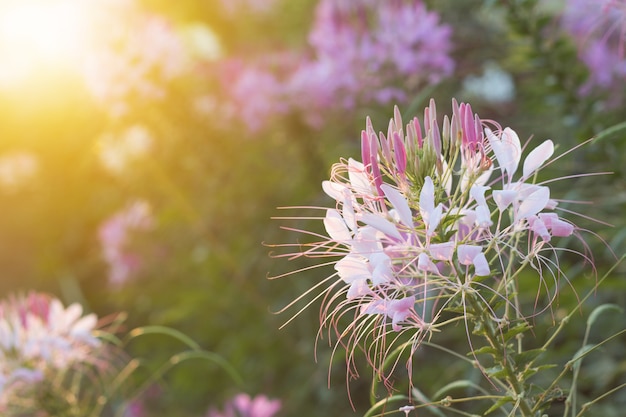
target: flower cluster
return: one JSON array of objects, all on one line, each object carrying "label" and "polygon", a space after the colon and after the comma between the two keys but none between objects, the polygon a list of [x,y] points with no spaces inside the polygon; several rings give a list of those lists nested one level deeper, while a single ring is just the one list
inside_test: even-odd
[{"label": "flower cluster", "polygon": [[253,398],[246,394],[238,394],[226,405],[223,412],[211,408],[205,417],[273,417],[281,409],[281,402],[278,400],[273,400],[263,395],[260,395]]},{"label": "flower cluster", "polygon": [[103,256],[109,267],[109,282],[113,285],[120,285],[126,282],[141,268],[142,262],[141,257],[129,247],[131,240],[131,233],[138,231],[146,231],[153,227],[154,221],[150,205],[144,201],[136,201],[124,209],[116,213],[104,222],[99,229],[99,238],[103,252]]},{"label": "flower cluster", "polygon": [[299,81],[308,80],[302,87],[322,104],[324,97],[344,108],[351,109],[359,101],[386,104],[392,102],[404,102],[408,99],[407,92],[415,91],[415,87],[436,83],[453,72],[454,63],[449,55],[451,48],[451,27],[439,23],[439,16],[434,12],[428,11],[422,1],[411,1],[395,0],[384,2],[363,1],[349,2],[338,0],[320,0],[308,40],[314,52],[314,59],[301,68],[294,78]]},{"label": "flower cluster", "polygon": [[623,91],[623,86],[626,79],[626,0],[567,0],[562,20],[563,27],[574,37],[579,51],[579,56],[588,68],[590,73],[587,81],[581,88],[580,93],[587,96],[595,87],[607,91]]},{"label": "flower cluster", "polygon": [[[337,202],[334,208],[325,209],[323,223],[327,236],[285,256],[332,257],[335,273],[329,277],[321,314],[322,325],[334,329],[339,340],[347,346],[348,361],[352,360],[353,348],[364,345],[374,368],[380,372],[389,347],[388,339],[399,341],[402,335],[408,335],[407,344],[413,352],[424,339],[452,322],[465,319],[462,312],[467,310],[466,299],[469,294],[483,304],[495,322],[511,319],[511,310],[516,319],[524,320],[528,315],[518,303],[515,276],[528,265],[538,271],[537,292],[546,294],[548,306],[554,298],[561,271],[557,261],[550,256],[558,247],[553,246],[554,238],[571,236],[577,228],[557,213],[558,203],[551,195],[548,181],[537,182],[538,171],[547,164],[554,152],[553,142],[548,139],[529,152],[522,163],[523,150],[518,135],[509,127],[502,129],[495,121],[482,121],[469,104],[452,102],[452,116],[439,119],[432,99],[421,123],[417,117],[404,125],[397,106],[386,133],[376,133],[369,118],[361,136],[361,162],[351,158],[334,165],[330,180],[323,182],[323,191]],[[317,233],[303,231],[319,238]]]},{"label": "flower cluster", "polygon": [[293,112],[301,115],[305,123],[317,128],[323,125],[324,120],[337,111],[353,110],[359,103],[386,104],[393,102],[406,102],[415,90],[429,84],[435,84],[452,73],[455,64],[450,56],[451,46],[451,28],[439,22],[439,15],[426,9],[421,0],[375,2],[368,0],[349,2],[338,0],[319,0],[309,37],[310,54],[279,52],[249,65],[248,69],[240,67],[227,72],[227,79],[222,82],[227,96],[233,102],[236,109],[230,116],[241,118],[251,131],[257,131],[266,125],[271,116],[278,116]]},{"label": "flower cluster", "polygon": [[41,381],[52,373],[61,373],[76,365],[96,362],[95,352],[101,345],[100,340],[94,336],[97,320],[93,313],[82,317],[82,307],[78,304],[73,304],[65,308],[59,300],[40,293],[30,293],[24,296],[15,296],[0,302],[0,410],[6,410],[18,398],[22,397]]}]

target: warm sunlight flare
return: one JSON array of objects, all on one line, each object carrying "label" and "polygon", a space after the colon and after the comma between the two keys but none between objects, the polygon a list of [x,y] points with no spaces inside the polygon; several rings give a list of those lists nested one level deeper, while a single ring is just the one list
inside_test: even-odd
[{"label": "warm sunlight flare", "polygon": [[18,0],[0,3],[0,58],[3,63],[0,73],[0,83],[7,84],[20,81],[45,71],[75,69],[80,58],[88,47],[88,33],[90,14],[87,6],[89,3],[76,0]]}]

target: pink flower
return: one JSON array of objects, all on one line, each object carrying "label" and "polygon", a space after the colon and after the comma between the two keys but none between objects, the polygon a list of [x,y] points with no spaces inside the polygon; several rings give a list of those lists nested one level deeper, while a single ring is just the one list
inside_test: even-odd
[{"label": "pink flower", "polygon": [[131,204],[126,208],[116,213],[108,219],[100,226],[98,235],[102,249],[104,259],[109,267],[109,283],[117,286],[126,282],[142,267],[142,260],[138,253],[134,252],[130,246],[132,233],[139,231],[146,231],[151,229],[154,224],[151,208],[146,201],[138,201]]},{"label": "pink flower", "polygon": [[579,57],[585,64],[590,72],[588,80],[580,89],[581,95],[588,95],[596,88],[612,94],[619,94],[626,79],[626,0],[568,0],[561,22],[564,28],[573,36],[579,51]]},{"label": "pink flower", "polygon": [[[452,101],[452,115],[438,118],[435,103],[431,100],[421,121],[417,117],[404,124],[397,107],[385,133],[376,134],[369,118],[361,134],[362,162],[351,158],[334,164],[330,180],[322,182],[324,192],[334,200],[330,208],[320,207],[326,215],[321,219],[327,235],[303,231],[313,242],[282,245],[295,251],[282,255],[291,259],[301,257],[332,259],[322,265],[334,264],[335,272],[313,288],[325,288],[320,317],[322,326],[332,327],[346,351],[348,364],[356,347],[362,347],[377,372],[384,373],[385,355],[393,349],[386,345],[400,339],[395,333],[407,333],[411,353],[434,331],[441,331],[450,321],[441,319],[444,311],[451,307],[451,315],[465,310],[465,293],[480,294],[479,299],[509,302],[511,287],[502,284],[516,265],[530,266],[539,272],[540,288],[545,288],[545,270],[556,280],[562,273],[557,264],[541,253],[560,251],[551,238],[571,236],[578,229],[557,214],[558,202],[552,199],[547,182],[536,183],[536,173],[549,163],[554,153],[553,141],[546,140],[522,157],[522,147],[517,133],[509,127],[502,128],[494,122],[483,123],[468,104]],[[490,306],[489,310],[497,320],[498,309]],[[361,346],[369,340],[376,340],[374,346]],[[345,324],[347,315],[353,319]]]},{"label": "pink flower", "polygon": [[252,398],[248,395],[243,393],[235,396],[230,402],[225,405],[223,412],[213,409],[209,410],[205,417],[274,417],[281,407],[281,400],[274,400],[262,395]]}]

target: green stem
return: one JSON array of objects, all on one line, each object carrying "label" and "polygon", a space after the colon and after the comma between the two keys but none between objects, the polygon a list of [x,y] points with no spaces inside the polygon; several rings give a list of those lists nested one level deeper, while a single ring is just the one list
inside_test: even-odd
[{"label": "green stem", "polygon": [[472,313],[482,326],[483,330],[483,334],[489,345],[493,350],[494,360],[501,366],[504,373],[504,378],[510,389],[514,395],[516,407],[517,405],[522,413],[522,417],[534,417],[533,409],[526,394],[524,385],[517,377],[513,359],[510,356],[506,347],[506,342],[502,339],[501,334],[495,327],[492,318],[486,309],[481,306],[480,302],[470,290],[464,294]]}]

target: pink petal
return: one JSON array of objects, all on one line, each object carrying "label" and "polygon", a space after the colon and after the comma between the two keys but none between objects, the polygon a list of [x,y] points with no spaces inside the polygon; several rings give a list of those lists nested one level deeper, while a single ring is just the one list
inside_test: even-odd
[{"label": "pink petal", "polygon": [[475,258],[478,254],[482,252],[482,247],[473,245],[468,245],[462,244],[457,247],[457,255],[459,262],[463,265],[469,265],[473,263]]},{"label": "pink petal", "polygon": [[453,255],[455,246],[453,242],[444,242],[446,243],[431,244],[428,249],[431,255],[434,259],[441,260],[450,261]]},{"label": "pink petal", "polygon": [[524,162],[523,171],[523,176],[527,178],[549,159],[552,155],[554,151],[554,146],[552,140],[547,140],[533,150],[527,157]]},{"label": "pink petal", "polygon": [[439,273],[439,271],[435,264],[434,264],[426,253],[421,253],[418,257],[418,266],[417,264],[418,269],[425,272],[429,272],[437,274]]}]

